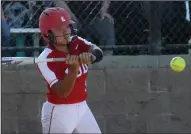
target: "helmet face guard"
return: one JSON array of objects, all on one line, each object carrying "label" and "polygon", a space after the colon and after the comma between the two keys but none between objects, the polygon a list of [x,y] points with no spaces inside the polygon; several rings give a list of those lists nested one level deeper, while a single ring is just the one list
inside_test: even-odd
[{"label": "helmet face guard", "polygon": [[[76,32],[73,27],[73,23],[74,23],[70,18],[69,14],[68,13],[65,9],[61,8],[48,8],[42,12],[39,18],[39,26],[41,34],[44,40],[47,44],[57,44],[56,37],[60,37],[59,36],[55,36],[52,30],[50,30],[59,26],[64,26],[62,25],[69,26],[71,29],[71,35],[76,35]],[[62,35],[66,38],[64,34]]]},{"label": "helmet face guard", "polygon": [[[53,31],[52,30],[48,30],[47,34],[44,34],[44,36],[46,39],[47,40],[46,43],[50,44],[48,45],[58,44],[57,41],[57,37],[62,37],[63,36],[65,39],[67,43],[65,44],[66,46],[69,42],[66,36],[68,36],[68,34],[67,33],[63,33],[62,35],[55,35]],[[71,23],[69,26],[71,30],[71,33],[69,33],[71,37],[72,36],[76,36],[77,34],[73,28],[73,26]]]}]

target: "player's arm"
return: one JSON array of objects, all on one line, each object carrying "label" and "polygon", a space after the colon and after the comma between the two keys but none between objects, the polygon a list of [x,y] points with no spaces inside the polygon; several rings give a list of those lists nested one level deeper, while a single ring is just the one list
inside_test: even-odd
[{"label": "player's arm", "polygon": [[79,71],[79,63],[78,56],[69,56],[67,57],[65,62],[68,64],[70,64],[68,75],[67,73],[64,78],[62,79],[64,80],[61,80],[55,83],[52,87],[58,95],[59,96],[65,98],[70,94],[75,84],[76,79]]},{"label": "player's arm", "polygon": [[99,49],[99,47],[95,45],[91,45],[89,49],[89,53],[91,53],[94,58],[95,56],[95,59],[91,59],[91,64],[93,64],[99,62],[103,59],[103,51],[102,51],[100,47]]},{"label": "player's arm", "polygon": [[[77,38],[82,41],[81,46],[81,52],[82,52],[79,57],[82,63],[85,64],[91,64],[89,63],[93,64],[99,62],[103,59],[103,51],[100,49],[102,48],[100,48],[94,44],[80,37]],[[93,57],[95,58],[92,58]]]},{"label": "player's arm", "polygon": [[56,68],[55,64],[53,63],[49,63],[49,67],[46,63],[42,63],[38,64],[38,66],[41,72],[45,79],[48,83],[51,88],[51,89],[55,91],[59,97],[66,98],[71,92],[74,86],[75,82],[76,79],[79,71],[79,61],[77,56],[69,56],[66,58],[66,62],[70,65],[68,74],[66,74],[62,80],[58,80],[58,79],[55,72],[52,68]]}]

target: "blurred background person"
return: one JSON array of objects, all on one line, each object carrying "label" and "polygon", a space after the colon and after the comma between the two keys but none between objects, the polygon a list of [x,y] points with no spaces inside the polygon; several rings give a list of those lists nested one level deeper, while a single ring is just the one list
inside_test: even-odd
[{"label": "blurred background person", "polygon": [[[110,4],[110,0],[100,1],[67,1],[67,2],[63,0],[57,0],[55,1],[44,1],[44,4],[45,8],[54,6],[59,7],[65,8],[69,13],[71,17],[72,20],[76,22],[76,24],[75,28],[77,29],[77,33],[78,33],[83,37],[88,39],[89,40],[98,44],[109,46],[115,48],[115,38],[114,21],[113,17],[108,13],[108,9]],[[111,50],[104,53],[109,54],[109,55],[113,53]]]},{"label": "blurred background person", "polygon": [[133,47],[127,48],[118,48],[117,54],[122,55],[136,55],[141,53],[140,50],[136,45],[143,45],[148,44],[148,34],[149,24],[147,19],[143,16],[144,9],[141,1],[112,1],[108,10],[115,19],[115,23],[116,41],[116,46],[119,45],[127,45],[127,46],[131,45]]},{"label": "blurred background person", "polygon": [[[7,20],[5,19],[4,12],[1,6],[1,32],[2,30],[1,34],[2,32],[1,36],[2,42],[2,46],[6,46],[7,48],[9,46],[10,32],[10,28],[8,24],[7,25]],[[3,51],[1,56],[10,56],[8,51]]]},{"label": "blurred background person", "polygon": [[187,44],[189,39],[189,35],[190,31],[188,31],[188,30],[190,23],[187,19],[187,13],[186,8],[185,1],[163,1],[162,4],[162,30],[162,35],[164,39],[165,44]]},{"label": "blurred background person", "polygon": [[[4,1],[2,4],[4,12],[5,17],[10,28],[24,28],[29,19],[28,16],[28,10],[24,4],[27,2],[25,1]],[[17,34],[12,34],[11,39],[10,37],[10,42],[9,46],[20,48],[25,46],[25,34],[23,37],[23,34],[15,33]],[[24,56],[24,52],[14,50],[14,51],[11,52],[10,55]]]},{"label": "blurred background person", "polygon": [[2,40],[2,45],[5,46],[9,46],[10,31],[10,28],[8,24],[7,25],[7,20],[5,19],[4,12],[1,6],[1,24],[2,36],[1,34]]}]

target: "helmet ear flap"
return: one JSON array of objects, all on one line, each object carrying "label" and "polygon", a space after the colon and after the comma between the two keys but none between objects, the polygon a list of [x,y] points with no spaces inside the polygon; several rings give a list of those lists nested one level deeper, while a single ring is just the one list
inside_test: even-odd
[{"label": "helmet ear flap", "polygon": [[52,30],[48,30],[47,37],[49,41],[50,44],[55,44],[56,42],[54,34],[53,34]]},{"label": "helmet ear flap", "polygon": [[74,29],[74,27],[71,23],[69,26],[70,26],[72,36],[73,35],[77,35],[77,29]]},{"label": "helmet ear flap", "polygon": [[55,37],[52,31],[50,30],[48,30],[47,34],[43,34],[44,37],[47,38],[48,42],[46,43],[49,43],[51,46],[51,44],[55,44],[56,40],[55,41]]}]

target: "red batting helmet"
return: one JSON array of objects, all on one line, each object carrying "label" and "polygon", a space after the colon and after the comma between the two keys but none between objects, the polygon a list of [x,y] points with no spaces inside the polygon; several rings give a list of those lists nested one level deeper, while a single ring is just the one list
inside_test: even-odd
[{"label": "red batting helmet", "polygon": [[74,23],[70,18],[69,14],[68,13],[65,9],[58,7],[54,7],[52,8],[48,8],[44,10],[41,14],[39,18],[39,26],[41,34],[43,38],[46,42],[51,44],[55,42],[55,37],[51,30],[53,28],[64,25],[68,26],[69,24],[71,27],[73,32],[73,28],[71,24]]}]

